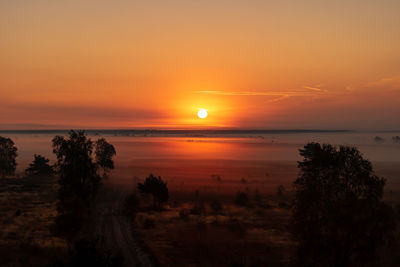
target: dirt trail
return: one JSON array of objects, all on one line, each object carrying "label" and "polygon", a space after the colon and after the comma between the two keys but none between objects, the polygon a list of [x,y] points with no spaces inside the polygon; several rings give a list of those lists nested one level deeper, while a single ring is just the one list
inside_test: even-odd
[{"label": "dirt trail", "polygon": [[153,262],[148,254],[146,254],[140,246],[138,241],[134,239],[130,221],[127,217],[122,215],[122,207],[127,194],[128,193],[111,187],[106,187],[100,191],[96,211],[96,227],[95,231],[97,236],[101,237],[101,241],[105,247],[111,249],[114,253],[118,253],[124,257],[124,266],[144,266],[142,267],[154,266]]}]

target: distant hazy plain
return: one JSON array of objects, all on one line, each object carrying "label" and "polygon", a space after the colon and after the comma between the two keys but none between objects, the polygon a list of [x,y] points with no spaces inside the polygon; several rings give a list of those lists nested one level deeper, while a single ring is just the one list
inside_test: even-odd
[{"label": "distant hazy plain", "polygon": [[[170,184],[172,191],[190,191],[199,189],[217,193],[216,188],[224,188],[223,192],[235,192],[244,186],[240,181],[244,177],[247,183],[244,187],[258,189],[264,191],[272,191],[280,184],[289,185],[295,178],[297,174],[296,162],[301,159],[298,152],[307,142],[318,142],[339,145],[353,145],[359,148],[366,158],[372,161],[378,174],[384,176],[388,179],[388,189],[397,191],[400,187],[400,143],[394,143],[392,137],[400,134],[395,132],[314,132],[310,131],[234,132],[215,132],[211,131],[193,132],[162,132],[96,131],[90,131],[89,135],[93,140],[103,137],[115,146],[117,151],[116,166],[108,182],[120,184],[134,184],[136,179],[142,178],[150,173],[163,176]],[[1,132],[0,135],[11,137],[18,147],[18,167],[17,172],[21,173],[33,158],[33,154],[40,154],[50,158],[53,163],[55,158],[52,153],[51,140],[56,134],[65,135],[67,132]],[[222,182],[213,181],[213,175],[220,175]],[[376,142],[375,136],[381,137],[383,141]]]}]

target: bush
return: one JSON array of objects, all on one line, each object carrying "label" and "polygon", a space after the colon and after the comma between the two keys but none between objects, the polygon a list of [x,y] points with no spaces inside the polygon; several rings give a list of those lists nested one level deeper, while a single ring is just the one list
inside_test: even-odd
[{"label": "bush", "polygon": [[247,231],[244,224],[239,221],[239,220],[231,218],[228,223],[228,229],[232,232],[236,234],[240,237],[243,238],[245,235]]},{"label": "bush", "polygon": [[211,202],[210,206],[213,212],[216,213],[220,213],[223,209],[222,205],[219,201],[215,200]]},{"label": "bush", "polygon": [[52,167],[52,166],[49,165],[49,159],[46,158],[40,155],[38,155],[34,154],[34,159],[33,161],[25,171],[26,175],[31,176],[36,176],[41,175],[48,176],[53,175],[54,171]]},{"label": "bush", "polygon": [[249,200],[248,195],[244,192],[238,192],[236,198],[235,202],[236,204],[236,205],[240,206],[244,206],[248,205]]},{"label": "bush", "polygon": [[185,209],[181,209],[179,213],[179,216],[182,220],[187,221],[189,220],[189,215],[187,211]]},{"label": "bush", "polygon": [[258,206],[259,205],[262,204],[263,199],[261,195],[258,190],[255,191],[254,200]]},{"label": "bush", "polygon": [[150,174],[143,183],[138,183],[138,188],[140,193],[143,194],[149,194],[153,196],[153,205],[154,209],[158,209],[161,210],[162,204],[168,201],[169,197],[169,192],[167,187],[167,183],[162,180],[160,176],[156,177],[152,174]]},{"label": "bush", "polygon": [[196,202],[192,208],[191,207],[190,214],[195,215],[205,215],[206,213],[205,207],[203,202],[201,201],[196,201]]}]

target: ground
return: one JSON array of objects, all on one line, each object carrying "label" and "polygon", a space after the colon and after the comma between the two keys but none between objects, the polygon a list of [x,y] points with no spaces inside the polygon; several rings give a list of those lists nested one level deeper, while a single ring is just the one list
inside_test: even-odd
[{"label": "ground", "polygon": [[[138,179],[134,178],[124,185],[107,180],[99,191],[93,215],[93,221],[87,232],[89,236],[98,238],[102,246],[114,254],[123,256],[125,266],[253,266],[289,266],[293,258],[296,244],[291,240],[288,229],[290,210],[291,193],[288,187],[282,197],[278,195],[276,188],[268,192],[258,191],[264,184],[253,178],[227,180],[224,176],[216,174],[209,177],[206,182],[212,185],[211,189],[196,180],[194,185],[186,183],[183,188],[178,180],[171,183],[171,200],[164,205],[162,210],[153,210],[151,197],[140,196],[141,204],[135,218],[125,216],[121,209],[127,194],[134,192]],[[0,266],[42,266],[67,257],[67,245],[64,240],[53,236],[49,230],[56,216],[57,184],[56,178],[25,178],[0,179]],[[383,266],[396,266],[400,261],[399,249],[388,246],[382,250]],[[395,206],[397,197],[389,192],[387,200]],[[238,191],[245,193],[249,201],[237,200]],[[186,189],[195,189],[199,187],[199,191]],[[224,187],[230,188],[225,192]]]},{"label": "ground", "polygon": [[[166,205],[163,211],[152,211],[148,206],[137,214],[134,224],[134,228],[139,236],[145,243],[163,266],[229,266],[242,263],[246,266],[286,266],[290,264],[294,250],[295,244],[290,238],[287,227],[290,211],[286,203],[287,198],[270,196],[269,198],[252,200],[245,206],[240,206],[228,201],[222,202],[222,211],[213,211],[209,201],[198,200],[194,194],[192,202],[173,203],[174,205]],[[203,203],[198,205],[202,207],[200,213],[194,208],[196,202]]]},{"label": "ground", "polygon": [[56,198],[57,186],[55,178],[32,177],[22,178],[0,179],[0,266],[16,266],[32,264],[34,266],[41,266],[55,260],[58,257],[64,257],[66,250],[66,242],[62,239],[52,236],[50,229],[56,215]]}]

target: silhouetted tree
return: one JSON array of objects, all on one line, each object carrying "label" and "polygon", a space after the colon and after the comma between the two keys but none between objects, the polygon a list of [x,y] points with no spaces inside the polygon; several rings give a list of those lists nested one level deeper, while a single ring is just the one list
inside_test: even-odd
[{"label": "silhouetted tree", "polygon": [[114,169],[114,163],[112,159],[112,157],[116,155],[116,151],[113,145],[109,143],[103,138],[96,140],[96,152],[95,150],[96,160],[97,164],[103,169],[103,176],[106,177],[107,170],[110,169]]},{"label": "silhouetted tree", "polygon": [[162,180],[161,177],[156,177],[152,175],[154,174],[150,174],[146,179],[144,183],[138,183],[138,189],[140,193],[145,194],[151,194],[153,197],[153,205],[155,209],[157,208],[161,209],[161,204],[169,200],[169,194],[167,186],[167,183]]},{"label": "silhouetted tree", "polygon": [[36,155],[35,153],[34,157],[34,159],[33,161],[25,171],[25,172],[28,176],[32,176],[43,175],[48,176],[53,174],[53,167],[48,164],[50,160],[40,155]]},{"label": "silhouetted tree", "polygon": [[9,138],[1,137],[0,135],[0,177],[4,178],[8,175],[14,175],[16,168],[17,164],[16,161],[17,153],[17,149],[13,141]]},{"label": "silhouetted tree", "polygon": [[90,201],[96,195],[98,188],[101,183],[101,178],[98,172],[100,165],[95,162],[93,153],[94,143],[86,135],[84,131],[76,131],[70,130],[68,139],[61,136],[54,137],[53,141],[53,151],[56,155],[57,159],[56,167],[56,171],[59,176],[59,182],[60,186],[58,194],[58,202],[57,206],[58,216],[53,227],[54,233],[70,238],[77,232],[85,221],[89,212],[89,207]]},{"label": "silhouetted tree", "polygon": [[330,145],[321,145],[317,143],[310,143],[299,151],[304,160],[298,163],[301,173],[294,183],[296,193],[294,203],[291,227],[294,238],[299,242],[298,258],[302,266],[349,266],[355,263],[367,262],[376,259],[377,248],[390,237],[394,226],[390,208],[382,202],[383,190],[385,183],[385,179],[379,177],[374,174],[371,163],[363,158],[361,153],[355,148],[342,146],[338,148]]},{"label": "silhouetted tree", "polygon": [[194,215],[205,215],[206,211],[204,203],[201,198],[200,195],[200,191],[198,190],[196,190],[194,196],[194,204],[192,208],[191,208],[189,212]]},{"label": "silhouetted tree", "polygon": [[244,192],[238,192],[236,196],[236,200],[235,201],[236,205],[240,206],[244,206],[248,205],[249,201],[248,195]]},{"label": "silhouetted tree", "polygon": [[213,200],[210,205],[211,208],[214,213],[218,213],[222,211],[223,210],[223,206],[222,206],[221,202],[220,202],[217,200]]},{"label": "silhouetted tree", "polygon": [[69,134],[69,138],[65,138],[62,136],[56,136],[53,140],[53,153],[55,153],[57,158],[57,171],[60,177],[60,183],[61,187],[59,193],[61,198],[73,196],[78,196],[83,199],[87,200],[94,196],[100,184],[101,179],[97,172],[98,166],[94,161],[92,156],[93,152],[93,143],[90,138],[87,137],[84,131],[75,131],[71,130]]}]

